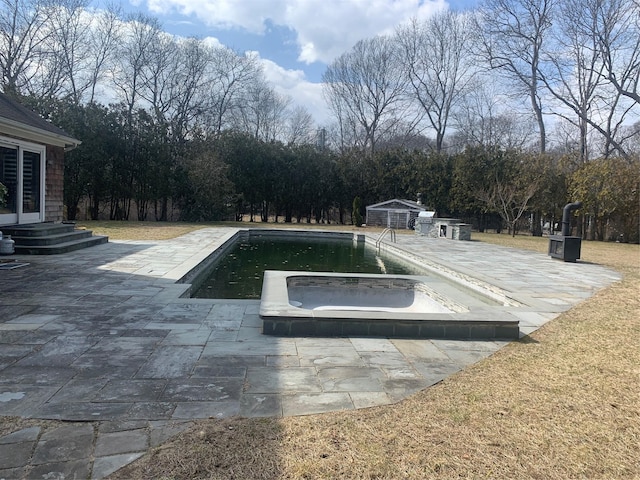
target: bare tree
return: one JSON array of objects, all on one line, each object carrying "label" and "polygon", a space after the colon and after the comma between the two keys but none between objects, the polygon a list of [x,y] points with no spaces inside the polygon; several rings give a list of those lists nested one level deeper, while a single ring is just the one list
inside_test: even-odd
[{"label": "bare tree", "polygon": [[323,76],[323,93],[339,123],[343,136],[355,134],[356,145],[366,151],[374,152],[379,139],[398,122],[407,110],[405,87],[396,43],[388,37],[379,36],[369,39],[360,41],[348,52],[340,56],[329,65]]},{"label": "bare tree", "polygon": [[106,73],[115,60],[118,42],[120,37],[122,24],[120,20],[121,16],[120,6],[114,4],[109,6],[104,10],[94,13],[91,20],[91,28],[88,41],[90,45],[91,57],[86,61],[91,63],[87,66],[87,72],[88,96],[86,100],[90,103],[94,102],[98,93],[98,87],[100,83],[104,78]]},{"label": "bare tree", "polygon": [[0,62],[1,84],[4,94],[15,95],[21,94],[37,71],[46,53],[45,47],[50,31],[47,27],[50,9],[46,8],[46,2],[39,0],[0,0]]},{"label": "bare tree", "polygon": [[207,108],[203,114],[206,118],[207,127],[216,134],[220,134],[223,129],[233,124],[233,118],[237,117],[239,110],[242,105],[242,100],[248,88],[256,83],[263,76],[255,57],[241,54],[225,47],[211,48],[211,58],[206,73],[209,83],[206,102]]},{"label": "bare tree", "polygon": [[235,120],[236,128],[250,134],[256,138],[267,142],[282,140],[285,128],[285,121],[286,113],[291,103],[291,98],[280,95],[271,88],[264,79],[259,79],[244,92],[243,100],[240,105]]},{"label": "bare tree", "polygon": [[84,91],[90,87],[90,79],[85,78],[89,60],[94,54],[90,40],[90,26],[89,15],[85,10],[89,3],[88,0],[64,0],[48,4],[47,8],[48,14],[46,41],[44,45],[44,52],[37,70],[28,87],[29,93],[34,96],[42,98],[66,97],[78,105],[81,101]]},{"label": "bare tree", "polygon": [[636,0],[599,0],[595,6],[595,17],[593,22],[585,24],[585,27],[591,29],[601,53],[605,67],[606,77],[620,94],[630,99],[637,104],[640,104],[640,95],[638,91],[638,85],[640,81],[640,2]]},{"label": "bare tree", "polygon": [[477,71],[471,49],[474,31],[469,14],[445,11],[433,15],[423,22],[414,19],[406,26],[397,30],[397,38],[400,45],[411,97],[417,100],[431,127],[435,131],[436,137],[435,147],[437,152],[442,152],[445,137],[452,113],[457,105],[462,99]]},{"label": "bare tree", "polygon": [[182,141],[194,130],[201,127],[205,117],[204,113],[208,107],[207,100],[211,85],[211,80],[208,76],[209,67],[212,61],[210,48],[201,41],[194,39],[189,39],[178,42],[176,73],[172,86],[174,93],[170,96],[173,100],[172,111],[172,122],[174,134]]},{"label": "bare tree", "polygon": [[160,32],[146,32],[143,41],[147,41],[146,35],[152,36],[153,40],[146,45],[138,45],[144,49],[142,53],[144,59],[138,65],[138,76],[137,87],[140,98],[145,100],[150,107],[157,122],[165,124],[169,123],[171,115],[170,110],[175,107],[178,91],[183,87],[180,83],[180,56],[178,44],[173,38]]},{"label": "bare tree", "polygon": [[153,50],[159,41],[160,27],[156,18],[138,14],[130,19],[123,29],[121,40],[117,53],[117,57],[112,74],[113,82],[125,104],[130,118],[141,96],[141,91],[145,86],[144,68],[148,67]]},{"label": "bare tree", "polygon": [[478,193],[478,199],[487,204],[488,207],[496,211],[507,225],[513,237],[516,233],[517,223],[523,215],[529,208],[529,203],[539,188],[539,182],[535,181],[524,185],[520,185],[507,182],[502,179],[496,178],[495,183],[490,187]]},{"label": "bare tree", "polygon": [[[620,154],[628,158],[631,149],[627,144],[634,132],[626,127],[626,120],[631,113],[640,114],[640,95],[637,90],[640,79],[640,2],[636,0],[592,0],[586,3],[591,14],[578,16],[575,20],[586,34],[596,40],[595,44],[604,67],[601,73],[616,94],[610,94],[605,116],[600,123],[604,132],[598,131],[603,134],[602,153],[606,156],[617,150]],[[624,151],[620,150],[619,145],[624,146]]]},{"label": "bare tree", "polygon": [[553,12],[557,0],[485,0],[484,6],[481,10],[480,20],[483,33],[483,53],[492,69],[499,71],[515,87],[518,94],[523,94],[528,97],[537,122],[539,138],[539,148],[541,153],[546,152],[546,132],[542,99],[539,82],[539,66],[541,55],[547,41],[547,36],[552,25]]},{"label": "bare tree", "polygon": [[540,77],[547,89],[560,104],[555,113],[574,124],[579,132],[579,153],[581,162],[588,162],[590,154],[590,128],[599,133],[604,138],[603,155],[608,156],[615,151],[624,157],[628,157],[620,132],[627,116],[636,105],[623,102],[621,92],[612,86],[608,79],[606,62],[599,46],[600,41],[594,27],[597,23],[602,0],[587,0],[576,2],[565,0],[559,9],[554,47],[545,53],[539,67]]},{"label": "bare tree", "polygon": [[294,106],[287,114],[286,122],[287,128],[286,139],[286,143],[290,145],[307,144],[312,142],[313,130],[314,124],[312,115],[303,106]]},{"label": "bare tree", "polygon": [[629,140],[629,145],[628,149],[631,153],[636,159],[640,159],[640,121],[637,121],[631,125],[625,126],[625,133]]},{"label": "bare tree", "polygon": [[323,90],[323,94],[328,102],[336,120],[330,127],[330,135],[331,143],[335,145],[340,152],[345,152],[351,148],[358,145],[358,128],[356,120],[349,114],[345,99],[336,95],[328,95],[326,90]]},{"label": "bare tree", "polygon": [[37,0],[0,0],[0,43],[4,44],[0,51],[0,66],[3,76],[3,90],[8,93],[26,93],[41,98],[69,98],[76,103],[95,101],[96,89],[104,74],[114,53],[120,24],[118,7],[109,7],[103,11],[87,11],[88,0],[57,0],[52,2]]},{"label": "bare tree", "polygon": [[517,107],[488,77],[480,76],[474,84],[474,88],[464,98],[454,115],[454,121],[457,132],[451,143],[460,148],[470,145],[479,146],[496,146],[508,150],[523,150],[529,145],[535,133],[535,120],[531,118],[531,112],[525,115],[517,113]]},{"label": "bare tree", "polygon": [[530,208],[531,200],[539,190],[543,180],[545,157],[541,155],[537,156],[516,156],[508,152],[504,154],[498,153],[495,158],[496,162],[491,169],[492,173],[480,183],[474,193],[477,199],[484,203],[489,209],[498,213],[508,227],[510,232],[515,236],[518,222]]}]

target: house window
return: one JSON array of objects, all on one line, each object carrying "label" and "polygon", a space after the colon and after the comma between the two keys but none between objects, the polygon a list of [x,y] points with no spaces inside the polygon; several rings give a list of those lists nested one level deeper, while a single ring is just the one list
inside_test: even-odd
[{"label": "house window", "polygon": [[22,209],[24,213],[36,213],[40,212],[41,200],[41,155],[35,152],[25,151],[23,154],[23,169],[22,174],[23,178],[22,185],[22,196],[23,200]]},{"label": "house window", "polygon": [[4,186],[4,198],[0,199],[0,214],[17,214],[17,197],[18,175],[18,152],[17,148],[8,148],[0,145],[0,181]]}]

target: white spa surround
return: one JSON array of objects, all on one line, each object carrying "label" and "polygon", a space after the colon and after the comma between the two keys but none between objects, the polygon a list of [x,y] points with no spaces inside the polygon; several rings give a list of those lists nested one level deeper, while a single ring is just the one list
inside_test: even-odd
[{"label": "white spa surround", "polygon": [[505,306],[491,297],[478,294],[437,276],[417,276],[279,271],[265,271],[260,310],[264,334],[288,336],[346,336],[350,335],[431,338],[518,338],[518,319],[510,315],[497,315],[498,310]]}]

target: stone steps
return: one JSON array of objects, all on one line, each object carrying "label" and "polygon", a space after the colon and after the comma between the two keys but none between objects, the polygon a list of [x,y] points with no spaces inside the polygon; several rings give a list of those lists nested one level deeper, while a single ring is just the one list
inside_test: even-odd
[{"label": "stone steps", "polygon": [[47,222],[38,224],[4,226],[0,228],[4,235],[10,235],[15,242],[15,254],[44,255],[61,254],[108,242],[108,237],[95,235],[89,230],[77,230],[74,223],[56,223]]}]

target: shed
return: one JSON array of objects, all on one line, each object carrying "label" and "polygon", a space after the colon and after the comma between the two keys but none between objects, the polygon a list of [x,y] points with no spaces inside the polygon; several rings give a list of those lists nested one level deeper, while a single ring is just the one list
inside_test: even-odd
[{"label": "shed", "polygon": [[366,207],[366,224],[370,226],[381,226],[399,229],[414,229],[415,221],[420,212],[430,210],[419,202],[403,199],[392,199]]}]

